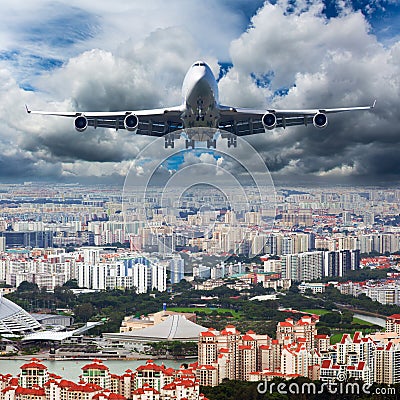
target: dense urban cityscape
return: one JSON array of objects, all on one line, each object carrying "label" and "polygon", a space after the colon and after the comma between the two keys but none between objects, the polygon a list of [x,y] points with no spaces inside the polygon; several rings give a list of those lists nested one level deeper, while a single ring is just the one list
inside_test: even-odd
[{"label": "dense urban cityscape", "polygon": [[400,0],[214,0],[192,1],[19,0],[2,2],[0,21],[0,400],[397,400],[400,396],[400,133],[399,93],[400,81]]},{"label": "dense urban cityscape", "polygon": [[[40,185],[28,182],[23,185],[1,185],[0,279],[2,286],[0,308],[3,357],[21,357],[26,360],[15,377],[1,367],[1,399],[182,399],[206,399],[208,389],[224,384],[225,380],[272,383],[277,379],[292,381],[301,377],[330,386],[338,382],[362,382],[368,385],[390,385],[382,388],[389,396],[400,382],[400,262],[399,190],[332,188],[282,188],[276,190],[274,215],[260,207],[234,209],[205,190],[194,191],[178,206],[162,208],[157,203],[157,195],[151,198],[153,214],[141,214],[140,200],[132,193],[128,216],[122,211],[122,197],[117,189],[102,186],[86,188],[79,185]],[[67,360],[76,358],[88,359],[77,384],[49,371],[45,360]],[[107,358],[143,360],[144,364],[121,375],[113,373],[107,366]],[[119,308],[101,308],[94,299],[102,294],[131,296],[132,303]],[[183,362],[177,370],[146,359],[150,357],[163,360],[169,354]],[[196,233],[186,234],[189,226],[195,227]],[[246,315],[246,307],[252,307],[254,315]],[[368,314],[375,320],[368,322]]]}]

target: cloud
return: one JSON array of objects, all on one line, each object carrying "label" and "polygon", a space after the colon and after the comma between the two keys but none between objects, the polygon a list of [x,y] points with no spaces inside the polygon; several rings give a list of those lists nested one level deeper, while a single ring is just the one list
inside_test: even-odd
[{"label": "cloud", "polygon": [[[271,103],[278,108],[305,108],[368,105],[377,97],[378,103],[375,111],[333,115],[326,130],[300,127],[277,130],[246,138],[260,153],[275,176],[280,179],[298,178],[368,180],[375,182],[385,179],[398,180],[399,170],[395,150],[399,144],[398,89],[400,85],[400,41],[393,39],[382,44],[376,37],[366,12],[355,11],[347,2],[337,9],[335,17],[329,17],[321,2],[279,0],[274,4],[253,1],[245,4],[242,0],[193,2],[188,6],[185,0],[167,2],[156,0],[150,3],[115,1],[111,10],[108,2],[74,1],[49,2],[17,1],[5,9],[0,19],[0,80],[0,144],[4,165],[13,166],[22,160],[26,166],[0,170],[2,176],[38,177],[57,179],[124,177],[128,163],[153,139],[134,135],[130,132],[99,129],[77,134],[70,119],[26,115],[22,104],[28,103],[32,109],[53,110],[112,110],[149,108],[179,104],[181,100],[181,85],[185,72],[194,60],[201,58],[210,63],[214,72],[218,76],[218,62],[231,60],[232,66],[219,83],[221,103],[262,109]],[[374,2],[370,12],[386,7],[394,5],[386,2]],[[220,162],[227,169],[235,167],[228,158]],[[247,17],[258,8],[249,25]],[[154,157],[164,149],[153,149]],[[250,157],[243,152],[243,159]]]},{"label": "cloud", "polygon": [[[370,26],[361,12],[353,13],[349,8],[336,18],[327,19],[318,4],[302,9],[296,9],[290,14],[285,13],[288,3],[281,1],[274,5],[266,4],[253,19],[251,27],[231,45],[231,55],[234,66],[222,80],[221,87],[235,75],[245,81],[251,72],[257,76],[268,70],[271,77],[265,88],[257,87],[276,108],[324,108],[372,104],[373,99],[378,98],[376,109],[372,112],[338,114],[330,117],[328,129],[320,130],[309,127],[290,128],[249,138],[250,143],[262,153],[269,167],[277,176],[289,179],[293,174],[319,178],[323,176],[337,177],[339,181],[345,174],[355,182],[359,179],[375,181],[395,176],[398,181],[398,168],[394,161],[393,149],[400,144],[398,132],[400,117],[395,110],[399,107],[398,92],[400,71],[399,56],[399,42],[385,48],[370,32]],[[233,104],[241,102],[243,106],[253,106],[250,100],[247,105],[240,93],[228,92],[229,96],[224,98],[225,103]],[[270,95],[279,87],[289,88],[286,96]]]}]

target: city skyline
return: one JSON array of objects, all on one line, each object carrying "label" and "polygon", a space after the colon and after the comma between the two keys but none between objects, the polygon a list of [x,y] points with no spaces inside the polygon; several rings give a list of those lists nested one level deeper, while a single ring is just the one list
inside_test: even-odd
[{"label": "city skyline", "polygon": [[[268,227],[269,215],[260,205],[249,211],[247,201],[240,193],[235,193],[235,206],[228,210],[220,193],[206,188],[189,189],[176,211],[171,204],[158,204],[158,188],[152,187],[146,200],[154,206],[142,213],[140,190],[130,192],[132,210],[127,221],[122,218],[119,190],[103,186],[56,184],[49,188],[27,182],[23,185],[0,185],[0,284],[0,332],[8,335],[1,347],[9,358],[22,353],[35,343],[34,355],[51,360],[51,367],[62,364],[62,372],[53,376],[39,360],[21,364],[19,376],[9,365],[2,366],[0,399],[19,400],[26,395],[47,399],[63,397],[63,393],[75,392],[67,398],[76,399],[83,391],[101,399],[122,398],[142,399],[139,394],[148,389],[140,371],[156,370],[159,379],[149,383],[157,391],[155,399],[170,400],[180,382],[171,382],[180,374],[191,374],[190,399],[201,399],[206,386],[224,385],[224,379],[248,381],[252,386],[266,380],[271,389],[275,379],[307,378],[315,385],[334,384],[360,378],[364,384],[399,384],[399,358],[400,252],[399,206],[400,190],[336,189],[278,189],[276,195],[277,216],[273,227]],[[84,384],[67,381],[65,358],[117,357],[131,367],[129,358],[161,356],[167,333],[169,343],[186,356],[198,354],[198,362],[190,365],[189,371],[158,375],[162,368],[149,361],[132,373],[108,373],[108,367],[93,362],[81,367]],[[188,227],[198,227],[199,237],[184,234]],[[212,234],[200,232],[211,223]],[[21,335],[23,339],[11,342],[11,335]],[[89,335],[79,336],[88,328],[95,328]]]},{"label": "city skyline", "polygon": [[[0,33],[3,45],[0,51],[0,68],[4,83],[0,91],[3,106],[0,110],[2,181],[14,182],[31,180],[97,183],[122,183],[131,162],[152,139],[136,137],[128,133],[103,130],[80,134],[67,122],[26,116],[23,103],[39,109],[95,109],[148,108],[180,102],[180,83],[187,68],[195,59],[204,58],[220,78],[221,102],[259,108],[271,103],[275,106],[296,108],[303,107],[368,104],[377,97],[377,108],[371,113],[333,118],[325,131],[293,127],[274,133],[265,133],[248,140],[264,160],[275,182],[367,184],[397,185],[400,171],[397,160],[399,115],[391,111],[398,108],[397,84],[399,73],[399,6],[393,1],[331,3],[315,2],[246,2],[239,0],[232,2],[220,1],[201,7],[195,3],[183,6],[181,1],[172,1],[166,8],[163,2],[155,1],[145,6],[116,4],[110,11],[104,1],[94,5],[89,2],[28,2],[5,6]],[[156,157],[164,150],[154,145],[153,153]],[[134,20],[134,24],[114,23],[125,19]]]}]

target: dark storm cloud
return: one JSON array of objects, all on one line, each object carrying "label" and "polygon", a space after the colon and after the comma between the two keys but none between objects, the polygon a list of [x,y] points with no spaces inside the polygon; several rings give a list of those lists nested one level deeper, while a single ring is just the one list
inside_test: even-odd
[{"label": "dark storm cloud", "polygon": [[[283,0],[276,5],[266,5],[254,18],[252,27],[232,44],[231,51],[234,66],[221,81],[221,87],[228,87],[225,103],[240,103],[244,106],[251,106],[251,94],[270,96],[272,107],[293,109],[300,108],[324,108],[369,105],[377,98],[377,105],[373,111],[330,115],[327,129],[322,130],[311,127],[295,127],[277,130],[248,139],[262,154],[270,170],[278,176],[288,178],[302,176],[331,179],[375,180],[398,177],[398,165],[395,161],[395,150],[400,146],[400,119],[399,110],[400,43],[387,47],[382,46],[369,31],[369,25],[361,13],[344,13],[336,18],[327,19],[322,13],[321,6],[313,5],[285,16]],[[257,75],[264,71],[273,71],[268,88],[260,88],[254,81],[252,85],[242,85],[251,72]],[[280,86],[290,88],[285,96],[274,96],[273,91]],[[279,29],[286,24],[287,29]]]},{"label": "dark storm cloud", "polygon": [[[211,63],[215,74],[219,72],[214,50],[204,51],[205,42],[219,48],[236,37],[229,48],[232,66],[220,81],[220,97],[224,104],[261,108],[271,103],[278,108],[306,108],[368,105],[376,98],[378,102],[374,112],[347,113],[330,116],[328,129],[320,130],[310,127],[293,127],[246,138],[262,156],[268,167],[280,179],[310,178],[332,180],[397,180],[400,173],[396,153],[400,140],[399,125],[400,43],[395,41],[382,45],[373,33],[366,16],[342,4],[336,16],[328,18],[321,2],[280,0],[273,4],[266,3],[253,18],[247,31],[241,34],[228,26],[238,26],[246,20],[249,9],[257,9],[259,2],[253,1],[242,17],[241,13],[226,14],[226,21],[207,30],[196,21],[206,16],[211,22],[215,13],[205,9],[183,7],[184,19],[178,25],[173,18],[174,7],[179,8],[183,3],[177,1],[168,9],[151,10],[153,17],[150,25],[146,21],[150,11],[144,6],[120,12],[119,17],[129,21],[130,12],[135,11],[134,24],[121,26],[126,35],[112,32],[113,22],[110,17],[98,18],[105,5],[99,2],[96,13],[85,14],[90,7],[84,0],[79,9],[72,1],[71,6],[77,21],[86,20],[82,27],[71,25],[70,44],[59,41],[62,29],[54,28],[56,42],[42,54],[44,66],[50,70],[27,83],[38,92],[30,92],[20,89],[18,64],[24,55],[5,51],[0,59],[0,129],[3,154],[9,147],[6,163],[13,166],[21,159],[28,169],[41,176],[75,177],[80,175],[102,179],[113,174],[124,176],[128,164],[151,139],[133,135],[128,132],[99,129],[78,133],[73,129],[73,119],[25,115],[22,104],[27,103],[34,109],[67,111],[74,110],[99,111],[148,108],[179,104],[181,100],[181,83],[187,69],[195,59],[204,58]],[[35,54],[33,45],[52,33],[37,23],[26,30],[39,40],[27,41],[31,54]],[[8,50],[22,46],[11,46],[22,37],[8,37],[9,32],[2,29],[0,35],[4,43],[9,43]],[[49,16],[62,27],[68,20],[62,20],[64,6]],[[3,176],[28,172],[19,166],[9,171],[5,165]],[[62,60],[62,64],[45,66],[46,60]],[[94,48],[85,49],[85,32]],[[228,2],[220,2],[218,12],[225,10]],[[164,149],[153,149],[155,156]]]},{"label": "dark storm cloud", "polygon": [[45,180],[50,179],[58,179],[61,174],[61,168],[50,163],[37,159],[34,155],[22,151],[8,154],[4,150],[0,155],[0,176],[3,181],[13,182],[22,179],[41,179]]}]

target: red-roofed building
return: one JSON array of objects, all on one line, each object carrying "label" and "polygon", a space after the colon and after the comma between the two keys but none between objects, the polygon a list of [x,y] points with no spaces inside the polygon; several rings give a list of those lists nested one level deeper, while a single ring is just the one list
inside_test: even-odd
[{"label": "red-roofed building", "polygon": [[200,364],[210,364],[214,363],[217,357],[219,337],[218,339],[218,332],[205,331],[201,333],[199,337],[198,346],[198,356]]},{"label": "red-roofed building", "polygon": [[389,332],[395,332],[400,335],[400,314],[392,314],[386,318],[386,331]]},{"label": "red-roofed building", "polygon": [[275,371],[279,368],[280,369],[280,361],[282,345],[276,340],[272,340],[271,345],[263,345],[259,346],[258,351],[258,366],[257,370],[260,371],[266,370],[271,371]]},{"label": "red-roofed building", "polygon": [[125,371],[125,373],[120,376],[119,387],[119,393],[123,395],[127,398],[131,398],[131,394],[134,389],[134,385],[136,373],[129,369]]},{"label": "red-roofed building", "polygon": [[104,365],[102,361],[98,359],[94,359],[93,362],[82,367],[82,378],[85,383],[89,383],[97,385],[104,389],[110,389],[111,385],[111,376],[108,367]]},{"label": "red-roofed building", "polygon": [[202,337],[215,337],[215,334],[213,332],[209,331],[204,331],[206,332],[201,332],[200,335]]},{"label": "red-roofed building", "polygon": [[132,400],[160,400],[160,392],[149,385],[144,383],[143,387],[138,388],[132,392]]},{"label": "red-roofed building", "polygon": [[242,341],[247,342],[252,342],[250,343],[256,342],[256,339],[252,336],[248,334],[242,336]]},{"label": "red-roofed building", "polygon": [[127,400],[127,398],[125,396],[111,392],[101,392],[103,393],[98,393],[92,397],[92,400]]},{"label": "red-roofed building", "polygon": [[17,387],[15,391],[15,400],[46,400],[46,396],[45,391],[44,389],[34,384],[31,388]]},{"label": "red-roofed building", "polygon": [[182,399],[180,400],[189,399],[193,399],[191,398],[197,399],[199,395],[199,390],[200,386],[198,381],[188,380],[184,380],[176,379],[171,383],[163,387],[161,391],[162,398],[169,399]]},{"label": "red-roofed building", "polygon": [[306,342],[307,350],[310,350],[314,345],[314,337],[316,333],[316,322],[318,322],[318,316],[313,316],[306,315],[301,317],[301,319],[294,323],[293,319],[289,318],[282,322],[279,322],[277,326],[276,336],[278,341],[283,342],[288,338],[291,342],[295,342],[299,338],[305,338]]},{"label": "red-roofed building", "polygon": [[9,386],[10,382],[12,378],[12,375],[10,374],[4,374],[6,375],[0,374],[0,391]]},{"label": "red-roofed building", "polygon": [[212,365],[199,365],[197,369],[196,370],[196,376],[201,386],[214,386],[218,385],[218,368]]},{"label": "red-roofed building", "polygon": [[148,360],[145,365],[140,366],[136,369],[135,384],[135,389],[142,387],[146,384],[160,392],[162,387],[174,380],[174,377],[170,370],[167,370],[164,365],[159,365],[155,364],[152,360]]},{"label": "red-roofed building", "polygon": [[82,382],[77,383],[63,379],[58,381],[51,379],[44,385],[44,389],[46,394],[46,400],[58,400],[62,399],[69,400],[73,400],[77,399],[82,400],[91,400],[95,395],[104,391],[104,389],[99,386],[95,384]]},{"label": "red-roofed building", "polygon": [[374,377],[374,382],[381,383],[389,385],[400,384],[400,344],[398,340],[396,344],[390,341],[388,343],[377,346],[375,350]]},{"label": "red-roofed building", "polygon": [[244,344],[238,346],[239,358],[240,365],[239,374],[239,380],[248,380],[251,372],[257,370],[257,353],[256,344],[254,341],[254,345]]},{"label": "red-roofed building", "polygon": [[361,380],[368,384],[372,384],[373,380],[373,376],[372,371],[368,366],[366,362],[360,361],[354,364],[336,364],[330,359],[326,359],[321,362],[320,373],[320,380],[324,382],[341,382],[346,381],[351,379],[356,380]]},{"label": "red-roofed building", "polygon": [[292,343],[292,345],[288,345],[283,347],[281,355],[281,365],[280,372],[286,375],[293,374],[297,374],[303,376],[308,376],[309,358],[309,353],[307,350],[305,345]]},{"label": "red-roofed building", "polygon": [[47,367],[41,363],[38,359],[32,358],[30,362],[23,364],[20,368],[19,385],[24,388],[31,388],[35,385],[42,387],[49,378]]},{"label": "red-roofed building", "polygon": [[93,383],[88,383],[80,382],[82,383],[74,384],[70,385],[66,390],[67,395],[66,399],[70,400],[74,399],[85,400],[90,400],[98,393],[100,393],[105,389]]},{"label": "red-roofed building", "polygon": [[[250,372],[254,371],[260,363],[258,359],[258,347],[262,345],[271,345],[271,338],[267,335],[257,335],[252,330],[243,335],[232,325],[228,325],[221,332],[213,331],[213,335],[202,333],[199,338],[198,351],[200,365],[209,365],[214,366],[217,370],[217,382],[221,382],[224,378],[233,379],[247,379]],[[205,380],[212,381],[215,377],[209,378]]]},{"label": "red-roofed building", "polygon": [[195,381],[196,379],[195,370],[190,367],[186,369],[183,365],[182,365],[180,369],[178,370],[173,370],[173,374],[175,378],[176,379],[187,380],[191,380]]},{"label": "red-roofed building", "polygon": [[357,361],[365,361],[368,365],[369,369],[373,367],[373,360],[374,354],[373,354],[375,345],[371,338],[367,337],[368,338],[363,337],[362,332],[355,332],[353,337],[348,334],[344,334],[341,339],[336,345],[336,359],[338,364],[344,365],[352,363],[352,364]]},{"label": "red-roofed building", "polygon": [[330,345],[330,336],[328,335],[320,334],[316,334],[314,337],[314,346],[312,346],[320,352],[323,351],[327,351]]}]

